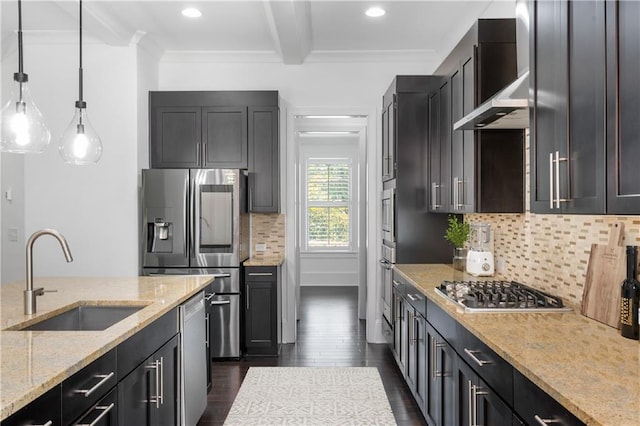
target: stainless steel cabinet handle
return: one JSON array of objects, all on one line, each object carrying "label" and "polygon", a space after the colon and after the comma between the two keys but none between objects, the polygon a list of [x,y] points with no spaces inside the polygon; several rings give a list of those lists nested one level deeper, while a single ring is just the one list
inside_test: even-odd
[{"label": "stainless steel cabinet handle", "polygon": [[147,369],[154,369],[155,371],[155,384],[156,382],[155,396],[151,398],[148,402],[150,403],[154,403],[156,404],[156,408],[159,408],[160,403],[159,392],[160,381],[159,372],[159,362],[156,360],[151,363],[151,364],[146,366]]},{"label": "stainless steel cabinet handle", "polygon": [[250,287],[249,283],[246,283],[246,308],[248,312],[250,308]]},{"label": "stainless steel cabinet handle", "polygon": [[394,280],[392,280],[393,285],[396,287],[400,285],[400,283],[398,281]]},{"label": "stainless steel cabinet handle", "polygon": [[535,421],[541,426],[544,426],[555,423],[560,423],[560,422],[554,419],[543,419],[536,414],[534,417]]},{"label": "stainless steel cabinet handle", "polygon": [[[114,407],[116,403],[111,403],[110,405],[106,406],[97,406],[96,405],[95,410],[101,410],[102,412],[99,416],[94,419],[91,423],[87,424],[78,424],[75,426],[94,426],[98,424],[100,420],[106,416]],[[52,423],[48,422],[45,426],[46,426]]]},{"label": "stainless steel cabinet handle", "polygon": [[257,272],[253,273],[248,273],[248,276],[273,276],[273,273],[269,272],[262,272],[260,273]]},{"label": "stainless steel cabinet handle", "polygon": [[417,301],[418,299],[414,296],[412,294],[408,293],[407,296],[411,301]]},{"label": "stainless steel cabinet handle", "polygon": [[459,202],[459,195],[458,184],[459,180],[458,177],[454,177],[453,180],[453,210],[458,210]]},{"label": "stainless steel cabinet handle", "polygon": [[111,371],[111,373],[104,375],[96,375],[93,377],[97,378],[100,378],[101,380],[91,388],[87,390],[75,390],[74,393],[77,393],[84,394],[85,397],[88,397],[106,382],[112,377],[113,377],[115,373]]},{"label": "stainless steel cabinet handle", "polygon": [[560,188],[559,167],[559,151],[555,151],[555,174],[556,180],[555,184],[556,192],[556,197],[555,201],[556,205],[556,208],[560,208]]},{"label": "stainless steel cabinet handle", "polygon": [[205,165],[206,165],[207,161],[207,144],[205,143],[202,144],[203,152],[203,157],[202,164]]},{"label": "stainless steel cabinet handle", "polygon": [[212,301],[211,300],[210,305],[214,306],[219,305],[226,305],[230,304],[230,300],[222,300],[220,301]]},{"label": "stainless steel cabinet handle", "polygon": [[474,415],[475,413],[474,414],[475,395],[473,394],[474,388],[473,383],[471,383],[471,380],[467,380],[468,390],[467,394],[469,399],[469,426],[473,426],[476,424],[476,420]]},{"label": "stainless steel cabinet handle", "polygon": [[487,364],[492,364],[492,361],[487,361],[478,359],[475,355],[475,354],[480,353],[482,352],[478,350],[470,350],[466,348],[464,348],[464,352],[471,357],[473,361],[477,363],[480,367],[482,367]]},{"label": "stainless steel cabinet handle", "polygon": [[550,202],[550,209],[554,209],[554,183],[553,162],[553,153],[549,153],[549,188],[550,194],[549,192]]},{"label": "stainless steel cabinet handle", "polygon": [[205,301],[208,301],[212,299],[216,294],[217,293],[205,293]]},{"label": "stainless steel cabinet handle", "polygon": [[436,338],[433,338],[431,342],[432,343],[431,347],[432,355],[432,378],[435,379],[444,375],[443,372],[441,372],[437,371],[437,348],[446,346],[446,343],[442,342],[438,342]]},{"label": "stainless steel cabinet handle", "polygon": [[50,420],[45,423],[41,425],[29,425],[32,426],[53,426],[53,421]]},{"label": "stainless steel cabinet handle", "polygon": [[160,356],[160,360],[158,361],[159,369],[158,367],[160,377],[159,394],[158,396],[159,402],[162,406],[164,403],[164,358]]},{"label": "stainless steel cabinet handle", "polygon": [[415,341],[414,335],[415,337],[415,331],[414,326],[415,328],[415,323],[414,318],[415,320],[415,315],[411,312],[409,312],[410,327],[409,332],[410,330],[409,337],[409,345],[413,345]]},{"label": "stainless steel cabinet handle", "polygon": [[201,163],[201,144],[197,142],[196,145],[196,162],[199,166]]},{"label": "stainless steel cabinet handle", "polygon": [[210,334],[210,314],[207,313],[205,317],[205,331],[206,335],[205,336],[205,340],[206,348],[209,348],[210,344],[209,338]]},{"label": "stainless steel cabinet handle", "polygon": [[432,182],[431,195],[432,200],[431,206],[432,204],[432,209],[435,210],[441,207],[441,205],[437,203],[437,193],[441,186],[435,182]]}]

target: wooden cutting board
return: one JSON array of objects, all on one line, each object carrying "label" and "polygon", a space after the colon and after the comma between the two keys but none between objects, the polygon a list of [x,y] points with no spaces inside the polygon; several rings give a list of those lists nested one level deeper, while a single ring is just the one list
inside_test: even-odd
[{"label": "wooden cutting board", "polygon": [[581,313],[585,316],[619,329],[621,285],[626,277],[626,251],[623,245],[624,235],[624,223],[618,222],[613,225],[610,232],[608,244],[592,244],[591,249],[583,294]]}]

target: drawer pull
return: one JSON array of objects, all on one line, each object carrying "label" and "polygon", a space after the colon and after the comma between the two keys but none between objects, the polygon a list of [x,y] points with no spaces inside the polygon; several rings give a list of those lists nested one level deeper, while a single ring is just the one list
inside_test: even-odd
[{"label": "drawer pull", "polygon": [[415,301],[419,300],[416,297],[411,294],[407,294],[407,296],[410,300],[415,302]]},{"label": "drawer pull", "polygon": [[392,280],[392,282],[395,287],[400,286],[400,283],[398,281],[394,280]]},{"label": "drawer pull", "polygon": [[53,426],[53,422],[54,421],[50,420],[45,423],[41,425],[30,425],[33,426]]},{"label": "drawer pull", "polygon": [[212,301],[211,300],[210,305],[214,306],[219,305],[225,305],[230,304],[230,300],[222,300],[220,301]]},{"label": "drawer pull", "polygon": [[273,276],[273,273],[269,272],[259,272],[261,273],[256,272],[254,273],[248,273],[249,276]]},{"label": "drawer pull", "polygon": [[544,426],[555,423],[560,423],[560,422],[554,419],[543,419],[537,415],[535,415],[534,418],[539,425]]},{"label": "drawer pull", "polygon": [[480,351],[478,350],[470,350],[466,348],[465,347],[464,351],[467,355],[481,367],[482,367],[487,364],[491,364],[493,362],[491,361],[487,361],[478,359],[475,355],[476,353],[480,353]]},{"label": "drawer pull", "polygon": [[85,397],[88,397],[94,392],[116,374],[112,372],[106,375],[96,375],[93,377],[100,378],[102,379],[95,385],[91,388],[87,390],[75,390],[74,393],[77,393],[84,394]]},{"label": "drawer pull", "polygon": [[108,406],[97,406],[96,405],[95,410],[102,410],[102,413],[95,419],[91,423],[85,424],[78,424],[75,426],[93,426],[97,425],[99,421],[103,418],[114,408],[115,405],[116,404],[112,403]]},{"label": "drawer pull", "polygon": [[205,296],[205,301],[208,301],[216,295],[216,293],[206,293]]}]

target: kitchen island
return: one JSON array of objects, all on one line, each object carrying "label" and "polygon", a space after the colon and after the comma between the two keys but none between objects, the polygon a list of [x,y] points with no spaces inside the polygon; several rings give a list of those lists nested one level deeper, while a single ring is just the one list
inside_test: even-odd
[{"label": "kitchen island", "polygon": [[637,341],[622,338],[617,330],[580,315],[579,311],[567,313],[467,313],[462,308],[435,292],[435,287],[445,280],[466,280],[474,278],[453,269],[448,265],[395,265],[394,270],[418,289],[428,298],[525,376],[585,423],[591,425],[605,425],[628,426],[640,424],[640,346]]},{"label": "kitchen island", "polygon": [[[203,289],[213,280],[214,276],[201,275],[197,276],[170,276],[115,278],[38,278],[36,284],[54,292],[38,297],[36,315],[23,315],[23,292],[25,285],[21,282],[6,284],[1,287],[0,376],[0,419],[3,420],[126,340]],[[54,316],[73,307],[85,304],[98,305],[118,305],[145,306],[138,311],[102,331],[19,331],[14,328],[29,325]]]}]

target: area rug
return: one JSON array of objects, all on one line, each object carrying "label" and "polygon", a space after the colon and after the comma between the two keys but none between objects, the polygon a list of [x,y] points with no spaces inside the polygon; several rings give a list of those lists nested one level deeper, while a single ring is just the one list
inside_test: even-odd
[{"label": "area rug", "polygon": [[225,422],[226,426],[241,425],[396,425],[395,421],[377,368],[371,367],[250,367]]}]

